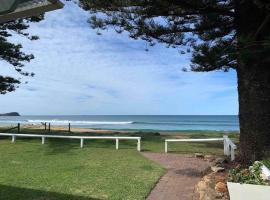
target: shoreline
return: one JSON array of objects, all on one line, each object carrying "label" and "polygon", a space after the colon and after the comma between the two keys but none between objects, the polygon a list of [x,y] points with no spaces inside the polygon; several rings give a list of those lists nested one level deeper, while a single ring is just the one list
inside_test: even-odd
[{"label": "shoreline", "polygon": [[[161,135],[171,135],[200,134],[208,134],[210,133],[217,134],[221,133],[226,134],[239,134],[239,131],[228,131],[208,130],[154,130],[146,129],[148,130],[138,129],[131,129],[127,130],[123,129],[103,129],[99,128],[93,129],[95,128],[77,127],[72,127],[71,125],[71,132],[74,133],[90,133],[109,134],[116,133],[120,134],[131,133],[158,133]],[[21,124],[21,128],[24,129],[35,129],[40,130],[45,129],[44,125],[37,125],[31,124],[27,125],[25,124]],[[68,126],[60,126],[54,125],[56,126],[52,126],[49,128],[53,131],[68,131]],[[0,129],[6,128],[10,128],[10,126],[0,125]],[[48,130],[48,125],[47,128]]]}]

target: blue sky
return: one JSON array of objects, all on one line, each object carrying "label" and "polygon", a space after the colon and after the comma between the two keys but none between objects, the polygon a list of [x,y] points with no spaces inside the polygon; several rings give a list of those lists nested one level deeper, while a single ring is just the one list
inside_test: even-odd
[{"label": "blue sky", "polygon": [[[182,72],[182,67],[188,67],[190,63],[188,55],[181,55],[177,49],[169,49],[161,45],[152,46],[148,52],[144,50],[146,46],[145,42],[132,40],[125,34],[118,34],[112,31],[103,32],[102,36],[98,36],[95,30],[91,29],[87,21],[89,14],[83,11],[71,2],[67,2],[64,9],[45,14],[45,20],[36,24],[32,24],[28,31],[32,34],[40,36],[40,41],[30,41],[17,35],[9,40],[23,44],[25,52],[34,54],[36,58],[30,63],[26,65],[25,69],[36,74],[34,78],[23,77],[23,81],[29,81],[28,85],[24,84],[15,92],[0,96],[1,112],[17,111],[24,115],[41,114],[47,115],[84,114],[215,114],[238,114],[236,75],[234,71],[228,73],[220,72],[202,73]],[[6,67],[1,70],[1,75],[12,74],[17,74],[1,60],[0,64]]]}]

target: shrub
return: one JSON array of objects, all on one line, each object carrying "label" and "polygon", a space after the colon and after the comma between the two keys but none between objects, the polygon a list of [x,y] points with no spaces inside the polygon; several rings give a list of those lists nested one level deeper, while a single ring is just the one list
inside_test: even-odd
[{"label": "shrub", "polygon": [[236,168],[229,171],[228,181],[233,182],[241,183],[242,184],[244,183],[249,184],[264,185],[268,185],[268,182],[262,179],[261,174],[261,168],[263,164],[261,162],[257,161],[253,163],[253,165],[248,168],[244,168],[239,165]]}]

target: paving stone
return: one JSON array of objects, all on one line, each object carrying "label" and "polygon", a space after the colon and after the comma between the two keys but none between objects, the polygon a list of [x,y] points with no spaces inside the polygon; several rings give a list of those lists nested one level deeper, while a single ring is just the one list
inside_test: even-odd
[{"label": "paving stone", "polygon": [[142,154],[151,160],[158,163],[168,170],[167,172],[160,180],[147,198],[147,200],[195,200],[199,198],[195,192],[195,185],[199,182],[203,172],[209,168],[209,163],[203,160],[190,155],[171,154],[155,153],[144,152]]}]

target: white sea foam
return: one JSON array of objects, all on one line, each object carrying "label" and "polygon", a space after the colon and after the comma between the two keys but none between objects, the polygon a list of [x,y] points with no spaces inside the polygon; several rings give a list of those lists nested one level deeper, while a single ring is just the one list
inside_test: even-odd
[{"label": "white sea foam", "polygon": [[27,120],[28,123],[38,124],[46,122],[49,123],[59,125],[65,125],[69,123],[73,124],[82,125],[122,125],[131,124],[134,122],[130,121],[98,121],[81,121],[63,120],[40,120],[36,119],[38,120]]}]

